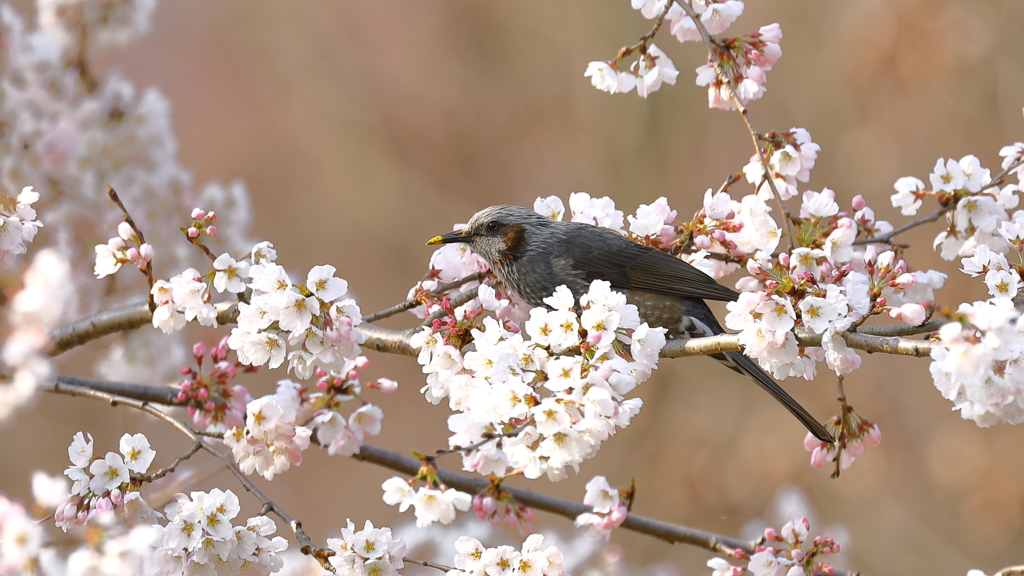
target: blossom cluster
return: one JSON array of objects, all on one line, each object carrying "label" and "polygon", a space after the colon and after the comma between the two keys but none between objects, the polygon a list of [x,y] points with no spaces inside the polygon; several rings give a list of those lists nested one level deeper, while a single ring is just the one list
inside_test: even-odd
[{"label": "blossom cluster", "polygon": [[457,553],[454,559],[455,570],[447,572],[452,576],[479,576],[499,574],[506,576],[558,576],[562,573],[563,553],[553,546],[545,546],[543,535],[529,535],[518,552],[514,547],[505,545],[494,548],[486,548],[476,539],[464,536],[459,538],[455,543]]},{"label": "blossom cluster", "polygon": [[36,211],[31,205],[38,201],[40,196],[30,185],[23,188],[16,198],[0,194],[0,263],[5,267],[11,267],[16,256],[27,252],[26,243],[32,242],[38,231],[43,225],[37,218]]},{"label": "blossom cluster", "polygon": [[145,270],[154,257],[154,250],[150,244],[142,242],[136,230],[127,222],[121,222],[118,226],[118,236],[112,238],[105,244],[95,245],[95,256],[94,275],[100,279],[115,273],[126,263],[133,263],[141,270]]},{"label": "blossom cluster", "polygon": [[[778,245],[778,227],[763,225],[770,220],[768,204],[752,194],[735,203],[725,192],[705,195],[704,224],[714,229],[705,243],[711,253],[723,254],[744,264],[749,275],[736,284],[743,291],[737,301],[727,304],[726,326],[739,332],[745,351],[776,378],[796,376],[812,379],[816,374],[816,362],[823,361],[838,374],[846,374],[860,366],[861,357],[846,345],[841,333],[871,315],[883,313],[916,326],[926,320],[927,310],[920,303],[934,300],[934,290],[943,286],[946,276],[934,271],[914,271],[897,250],[879,252],[877,245],[854,245],[857,236],[876,234],[892,226],[875,220],[873,211],[857,196],[849,213],[841,210],[831,189],[819,192],[810,191],[803,193],[800,213],[798,247],[772,256]],[[822,348],[800,348],[792,331],[798,325],[822,336]],[[695,265],[714,275],[727,271],[692,260]],[[708,223],[715,215],[725,220]]]},{"label": "blossom cluster", "polygon": [[398,476],[387,479],[382,485],[384,503],[399,507],[399,511],[403,512],[413,505],[417,527],[425,527],[437,522],[446,525],[454,521],[458,511],[469,511],[471,504],[471,499],[468,494],[451,488],[439,485],[435,488],[430,485],[437,483],[428,481],[428,485],[422,486],[414,490],[408,481]]},{"label": "blossom cluster", "polygon": [[207,432],[222,432],[229,428],[244,426],[245,419],[245,408],[252,399],[248,391],[243,385],[233,383],[238,370],[251,371],[255,368],[242,365],[237,359],[229,362],[230,350],[227,344],[227,336],[209,351],[210,365],[205,371],[203,366],[207,353],[205,344],[200,342],[193,345],[192,353],[196,363],[196,368],[182,366],[181,373],[185,378],[179,385],[177,400],[185,405],[196,426]]},{"label": "blossom cluster", "polygon": [[44,550],[45,536],[43,524],[30,517],[23,506],[18,502],[10,500],[0,492],[0,574],[36,574],[41,565],[40,557]]},{"label": "blossom cluster", "polygon": [[369,520],[366,521],[362,530],[356,531],[354,523],[348,519],[346,528],[342,528],[342,538],[327,538],[327,547],[335,553],[329,560],[336,573],[342,576],[396,576],[398,570],[404,567],[404,561],[407,545],[402,539],[393,537],[389,527],[375,528]]},{"label": "blossom cluster", "polygon": [[124,434],[119,441],[119,454],[109,451],[102,459],[93,455],[93,436],[78,432],[67,450],[72,465],[63,472],[73,482],[70,498],[56,508],[54,515],[55,524],[66,532],[75,526],[80,526],[102,514],[115,511],[130,525],[152,519],[154,513],[138,491],[139,483],[130,473],[145,474],[155,457],[155,451],[151,449],[148,439],[142,434]]},{"label": "blossom cluster", "polygon": [[713,558],[706,563],[713,571],[711,576],[740,576],[747,570],[754,576],[817,576],[835,573],[832,565],[818,558],[840,552],[840,545],[831,538],[818,536],[808,541],[810,525],[806,517],[787,522],[779,531],[769,527],[764,530],[764,538],[766,543],[758,545],[754,554],[743,558],[748,560],[746,567],[733,565],[727,560],[720,558]]},{"label": "blossom cluster", "polygon": [[[640,97],[645,98],[665,84],[674,85],[678,76],[678,71],[666,54],[654,44],[645,42],[634,48],[639,51],[639,57],[624,70],[619,69],[622,59],[633,50],[623,50],[615,60],[590,62],[584,76],[590,78],[594,87],[609,93],[629,93],[635,88]],[[632,0],[632,6],[648,19],[663,18],[672,34],[681,42],[701,39],[697,26],[691,18],[675,0]],[[690,4],[710,34],[718,34],[723,32],[743,13],[744,3],[738,0],[693,0]],[[782,51],[770,50],[763,45],[774,39],[776,49],[778,42],[776,38],[762,39],[767,34],[763,32],[738,39],[737,46],[752,55],[748,58],[766,60],[762,53],[771,53],[776,60]],[[702,85],[700,76],[702,69],[698,68],[698,84]],[[781,31],[776,35],[781,39]]]},{"label": "blossom cluster", "polygon": [[4,421],[32,399],[39,384],[49,378],[52,372],[51,362],[46,353],[50,346],[50,331],[61,322],[74,290],[70,281],[71,265],[57,249],[45,248],[36,253],[23,277],[24,286],[12,296],[8,304],[7,319],[10,329],[0,347],[0,356],[10,376],[10,381],[0,383],[0,422]]},{"label": "blossom cluster", "polygon": [[189,495],[177,494],[174,500],[163,509],[168,524],[156,526],[158,544],[153,554],[153,562],[158,572],[165,574],[269,574],[279,570],[284,566],[279,554],[288,548],[288,541],[280,536],[272,536],[277,530],[274,520],[262,515],[249,518],[244,525],[232,526],[232,521],[240,512],[239,500],[234,493],[215,488],[209,492],[193,491]]},{"label": "blossom cluster", "polygon": [[[783,201],[799,195],[798,182],[807,182],[810,177],[810,172],[814,167],[821,147],[812,141],[810,133],[804,128],[795,127],[783,132],[772,131],[765,137],[770,141],[763,151],[771,172],[766,175],[758,154],[753,155],[742,170],[746,181],[753,185],[759,197],[768,203],[775,194],[766,179],[770,178]],[[806,218],[809,214],[802,208],[801,216]]]},{"label": "blossom cluster", "polygon": [[575,525],[579,527],[588,526],[587,538],[603,538],[606,542],[610,538],[611,530],[621,525],[627,516],[630,498],[625,497],[622,490],[610,486],[605,477],[596,475],[586,486],[586,492],[582,503],[592,508],[592,512],[580,514],[575,520]]},{"label": "blossom cluster", "polygon": [[867,445],[877,446],[881,440],[881,431],[877,424],[864,420],[855,410],[844,404],[843,416],[834,417],[830,425],[834,435],[839,441],[834,443],[823,442],[809,433],[805,436],[804,443],[805,450],[812,452],[810,462],[812,467],[821,467],[828,462],[835,462],[838,457],[838,470],[844,470],[849,468],[857,457],[865,454]]},{"label": "blossom cluster", "polygon": [[153,313],[153,325],[166,333],[182,328],[188,322],[194,320],[205,326],[217,326],[218,311],[211,301],[211,292],[240,294],[247,291],[248,300],[240,302],[237,323],[227,341],[228,347],[237,353],[239,361],[245,365],[278,368],[287,358],[289,371],[302,380],[312,377],[317,369],[336,374],[342,373],[347,362],[357,357],[366,336],[356,328],[362,323],[361,311],[353,298],[347,297],[348,285],[345,280],[334,276],[336,269],[329,265],[314,266],[307,275],[305,284],[293,283],[286,270],[276,262],[276,251],[268,241],[253,246],[244,259],[236,260],[224,252],[213,261],[213,269],[204,275],[191,267],[168,280],[156,280],[151,291],[158,308]]},{"label": "blossom cluster", "polygon": [[258,473],[268,480],[272,480],[278,474],[285,472],[293,465],[301,465],[303,453],[309,446],[312,428],[296,424],[303,408],[300,393],[300,385],[287,379],[278,383],[277,393],[250,401],[246,407],[245,427],[232,427],[224,433],[224,440],[240,469],[247,474]]},{"label": "blossom cluster", "polygon": [[930,369],[935,385],[945,398],[953,402],[953,408],[961,411],[962,418],[974,420],[979,426],[990,426],[1001,421],[1013,424],[1024,422],[1024,337],[1024,328],[1019,311],[1009,298],[997,297],[989,300],[961,304],[956,315],[957,320],[944,325],[938,332],[943,346],[932,348]]},{"label": "blossom cluster", "polygon": [[[592,456],[617,427],[625,427],[643,404],[639,399],[624,399],[624,395],[648,378],[657,365],[658,355],[665,342],[664,330],[640,323],[636,307],[626,303],[624,296],[611,290],[608,282],[596,280],[578,302],[564,285],[544,301],[550,308],[533,308],[523,328],[486,316],[480,330],[472,324],[465,326],[424,327],[410,342],[419,350],[418,360],[427,376],[427,384],[422,390],[428,400],[435,404],[448,397],[450,407],[459,413],[449,417],[450,447],[459,448],[480,444],[463,455],[464,470],[501,476],[514,469],[531,479],[546,474],[553,480],[565,479],[568,467],[577,468],[582,461]],[[619,337],[629,338],[631,362],[614,350]],[[464,347],[471,337],[472,347]],[[481,442],[494,434],[494,440]]]},{"label": "blossom cluster", "polygon": [[[925,197],[931,196],[945,209],[947,227],[935,237],[934,244],[945,260],[972,256],[978,247],[985,246],[993,252],[1004,254],[1020,242],[1024,234],[1021,222],[1024,218],[1024,211],[1009,212],[1019,205],[1020,184],[1000,184],[992,181],[990,170],[983,167],[977,157],[968,154],[959,160],[939,158],[929,178],[930,190],[916,177],[901,177],[894,185],[896,193],[891,196],[893,206],[899,208],[904,215],[915,215],[922,205]],[[1003,159],[1003,168],[1008,172],[1021,165],[1024,154],[1024,144],[1017,147],[1007,146],[999,151]]]}]

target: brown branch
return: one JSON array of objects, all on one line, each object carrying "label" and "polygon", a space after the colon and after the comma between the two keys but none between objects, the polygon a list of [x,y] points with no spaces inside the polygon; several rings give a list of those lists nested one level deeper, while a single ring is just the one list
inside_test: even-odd
[{"label": "brown branch", "polygon": [[1011,566],[1003,569],[993,575],[994,576],[1007,576],[1024,575],[1024,565],[1020,565],[1016,566]]},{"label": "brown branch", "polygon": [[[747,128],[757,155],[763,169],[763,178],[768,184],[782,213],[783,226],[788,238],[790,250],[795,246],[795,240],[790,223],[790,213],[783,203],[781,196],[771,175],[772,171],[759,144],[760,134],[753,125],[747,109],[737,96],[731,81],[725,73],[717,56],[713,38],[701,20],[699,14],[685,1],[674,0],[687,14],[694,23],[704,42],[708,53],[708,59],[716,73],[718,78],[728,90],[729,95]],[[672,2],[668,2],[670,7]]]},{"label": "brown branch", "polygon": [[[413,298],[391,307],[363,316],[363,322],[374,322],[414,308],[422,304],[422,300],[417,298]],[[482,280],[490,272],[478,272],[455,281],[445,284],[440,285],[429,292],[430,295],[437,296],[443,294],[448,291],[474,281]]]},{"label": "brown branch", "polygon": [[622,47],[617,54],[616,64],[624,58],[639,50],[644,54],[647,48],[647,44],[653,39],[663,24],[666,17],[672,6],[673,2],[669,0],[663,10],[655,19],[654,24],[651,30],[641,37],[637,43],[631,46]]},{"label": "brown branch", "polygon": [[[137,328],[150,322],[150,314],[144,302],[105,311],[58,328],[50,334],[53,345],[50,355],[55,356],[105,335]],[[869,353],[880,352],[921,357],[928,356],[932,348],[940,344],[928,341],[908,339],[903,336],[935,331],[942,325],[941,319],[934,319],[918,327],[896,325],[890,326],[861,327],[857,330],[843,335],[849,346]],[[722,334],[717,336],[684,340],[670,340],[660,354],[664,359],[742,350],[736,334]],[[416,357],[418,352],[410,343],[411,337],[418,329],[394,330],[363,322],[358,328],[367,337],[363,346],[379,352]],[[821,346],[821,336],[799,329],[796,333],[799,346]],[[225,324],[233,322],[238,308],[228,303],[217,304],[219,311],[218,321]]]},{"label": "brown branch", "polygon": [[[146,412],[168,423],[222,461],[248,490],[270,511],[274,512],[292,527],[306,554],[306,546],[312,548],[311,541],[301,530],[300,524],[282,511],[257,489],[237,467],[229,455],[225,455],[212,448],[207,441],[186,425],[149,405],[149,400],[137,400],[132,397],[136,391],[145,398],[150,398],[150,387],[146,386],[76,379],[81,385],[64,384],[59,381],[40,388],[52,393],[93,398],[114,405],[123,405]],[[755,543],[630,514],[623,524],[624,528],[646,534],[671,543],[683,543],[697,546],[716,553],[730,554],[738,548],[752,554]],[[591,508],[581,503],[554,497],[518,488],[506,488],[519,503],[573,520],[581,513],[590,512]],[[379,465],[410,476],[417,474],[423,463],[419,460],[364,443],[354,459]],[[472,494],[487,488],[491,483],[484,478],[467,476],[438,468],[438,479],[449,487]],[[123,392],[114,394],[90,388],[95,384],[109,389],[114,383]],[[61,376],[58,380],[70,377]]]},{"label": "brown branch", "polygon": [[446,573],[456,569],[455,568],[447,566],[431,563],[426,561],[413,559],[408,557],[403,557],[403,562],[407,563],[436,569]]}]

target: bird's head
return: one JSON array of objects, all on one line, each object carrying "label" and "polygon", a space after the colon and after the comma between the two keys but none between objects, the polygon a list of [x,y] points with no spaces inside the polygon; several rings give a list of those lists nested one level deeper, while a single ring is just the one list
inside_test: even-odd
[{"label": "bird's head", "polygon": [[507,205],[496,205],[484,209],[476,213],[462,229],[432,238],[426,244],[431,245],[454,243],[464,243],[490,264],[492,268],[504,266],[513,259],[521,257],[536,249],[539,243],[550,234],[545,233],[555,225],[555,221],[527,208]]}]

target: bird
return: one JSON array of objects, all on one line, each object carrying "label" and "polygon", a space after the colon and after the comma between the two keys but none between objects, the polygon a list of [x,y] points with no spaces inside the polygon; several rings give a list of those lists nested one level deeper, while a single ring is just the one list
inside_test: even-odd
[{"label": "bird", "polygon": [[[558,285],[565,285],[578,301],[594,280],[608,281],[613,289],[624,294],[628,302],[637,306],[640,318],[653,327],[664,327],[668,338],[688,338],[712,336],[725,332],[705,301],[734,301],[740,295],[683,260],[651,247],[633,241],[611,230],[586,223],[555,220],[530,209],[509,205],[494,205],[475,213],[463,228],[430,239],[426,245],[463,243],[486,261],[497,278],[510,291],[532,306],[546,306],[543,300],[554,293]],[[711,357],[733,370],[749,377],[793,414],[820,441],[834,443],[833,435],[743,352],[713,353]]]}]

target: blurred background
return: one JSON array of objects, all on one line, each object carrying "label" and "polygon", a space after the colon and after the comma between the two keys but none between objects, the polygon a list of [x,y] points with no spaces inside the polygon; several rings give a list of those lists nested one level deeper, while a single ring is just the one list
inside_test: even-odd
[{"label": "blurred background", "polygon": [[[176,0],[158,5],[151,34],[126,47],[94,54],[96,74],[117,70],[141,88],[155,85],[170,99],[182,162],[199,180],[243,178],[253,196],[256,236],[274,241],[282,263],[294,271],[329,262],[349,281],[365,314],[398,303],[424,274],[431,251],[423,242],[494,202],[530,205],[536,197],[581,191],[613,198],[627,214],[663,195],[684,218],[699,209],[703,193],[743,166],[753,151],[737,114],[707,110],[705,89],[695,87],[693,70],[705,61],[703,47],[661,34],[655,40],[681,71],[677,85],[664,87],[648,99],[598,92],[582,75],[589,61],[609,59],[651,26],[624,1],[272,2]],[[654,377],[635,391],[646,403],[639,417],[566,482],[528,482],[530,489],[578,500],[588,479],[602,473],[616,486],[635,476],[639,494],[633,512],[728,535],[739,535],[750,520],[765,517],[777,494],[802,492],[815,512],[811,528],[842,524],[846,535],[836,564],[870,574],[991,572],[1024,559],[1024,428],[1002,425],[983,430],[956,414],[933,387],[925,359],[874,356],[845,381],[848,400],[864,417],[880,424],[884,439],[834,481],[827,470],[809,468],[802,427],[749,381],[702,357],[664,361]],[[908,174],[926,180],[937,158],[975,154],[997,174],[999,147],[1024,139],[1024,34],[1024,4],[1018,0],[794,0],[783,3],[750,2],[729,33],[739,35],[775,21],[782,24],[784,56],[768,75],[767,94],[750,106],[753,123],[762,131],[803,126],[823,148],[807,189],[833,188],[845,208],[856,193],[897,226],[906,220],[887,203],[895,179]],[[144,431],[155,443],[160,464],[186,448],[185,439],[126,410],[81,400],[43,397],[2,433],[0,487],[13,497],[29,498],[28,472],[39,467],[58,474],[68,464],[65,448],[78,429],[94,434],[99,452],[113,449],[123,431]],[[380,500],[378,487],[392,472],[311,449],[302,465],[271,484],[255,479],[321,543],[349,518],[390,525],[410,520]],[[389,449],[428,451],[446,444],[448,407],[428,405],[417,391],[424,382],[414,359],[371,354],[367,377],[393,377],[402,385],[395,396],[366,395],[385,409],[384,431],[373,443]],[[625,563],[637,569],[654,564],[681,574],[706,573],[707,552],[617,530],[611,538]],[[986,296],[983,283],[970,280],[930,251],[935,225],[905,235],[911,264],[952,275],[937,299],[950,305]],[[821,420],[838,411],[834,378],[825,373],[812,383],[787,379],[784,386]],[[241,487],[201,455],[193,459],[198,486]],[[570,521],[538,512],[538,531],[571,534]],[[267,372],[245,381],[255,393],[269,391],[281,373]],[[62,370],[87,375],[90,364],[86,351]],[[484,544],[520,544],[521,537],[508,531]],[[399,329],[415,322],[408,314],[383,323]],[[14,3],[23,15],[34,14],[31,2]]]}]

